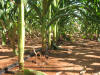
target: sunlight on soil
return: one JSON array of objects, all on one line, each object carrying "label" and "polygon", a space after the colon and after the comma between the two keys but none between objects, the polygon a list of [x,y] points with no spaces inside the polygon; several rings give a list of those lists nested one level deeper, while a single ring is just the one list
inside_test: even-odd
[{"label": "sunlight on soil", "polygon": [[[60,47],[64,49],[65,50],[50,50],[49,59],[47,60],[46,61],[47,64],[45,64],[45,61],[38,59],[38,63],[34,63],[36,61],[36,58],[34,57],[30,58],[26,61],[25,62],[25,68],[29,69],[38,70],[39,70],[48,74],[49,75],[60,75],[58,74],[63,75],[79,75],[81,71],[85,70],[84,69],[84,66],[86,66],[86,73],[83,75],[93,75],[94,73],[98,73],[100,68],[100,46],[99,48],[100,43],[94,41],[90,41],[80,40],[78,43],[78,41],[73,43],[69,43],[69,44],[68,46],[68,42],[62,42],[65,44],[58,47]],[[0,68],[3,68],[17,61],[17,57],[13,57],[12,54],[12,50],[10,50],[6,48],[1,47],[0,52]],[[37,39],[31,40],[28,39],[26,43],[25,50],[30,50],[30,51],[34,49],[42,47],[41,46],[41,40]],[[16,67],[11,70],[15,70],[19,68],[17,67]],[[5,75],[9,75],[7,74],[2,74]],[[32,62],[33,61],[34,61],[33,63]]]},{"label": "sunlight on soil", "polygon": [[100,58],[100,55],[99,57],[95,55],[85,55],[85,57],[89,57],[96,58]]}]

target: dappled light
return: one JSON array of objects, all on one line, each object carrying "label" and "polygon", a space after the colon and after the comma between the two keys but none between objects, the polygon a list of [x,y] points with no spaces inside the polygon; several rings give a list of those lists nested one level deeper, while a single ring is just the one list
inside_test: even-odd
[{"label": "dappled light", "polygon": [[[58,46],[64,49],[62,50],[51,50],[51,51],[49,55],[49,60],[46,62],[49,64],[43,64],[43,61],[38,60],[38,63],[40,64],[36,64],[34,63],[35,61],[35,57],[30,58],[26,61],[25,62],[25,68],[28,68],[42,71],[50,75],[52,74],[53,75],[60,73],[61,75],[66,74],[64,75],[70,74],[75,75],[73,74],[79,75],[80,71],[82,70],[85,65],[86,67],[86,75],[91,75],[100,71],[99,69],[100,67],[100,57],[99,53],[100,53],[99,49],[100,49],[98,45],[99,45],[99,42],[90,43],[90,41],[88,45],[88,41],[85,47],[81,45],[81,43],[80,42],[82,42],[82,41],[78,42],[77,41],[77,44],[74,44],[75,42],[70,46],[67,46],[67,44],[66,46],[67,42],[66,43],[65,46]],[[32,48],[31,47],[35,49],[36,48],[34,44],[32,45],[26,45],[26,49],[28,47]],[[68,51],[69,51],[72,50],[72,51],[69,55]],[[91,49],[90,44],[93,45],[94,45]],[[19,67],[15,67],[15,68],[11,70],[14,70]],[[39,48],[39,46],[41,45],[37,44]],[[33,64],[32,61],[32,60],[34,60]],[[82,44],[85,45],[86,41],[85,43]],[[96,43],[95,45],[93,44]],[[9,59],[4,59],[7,60]],[[84,41],[83,39],[83,43]],[[39,44],[39,41],[38,42]],[[80,45],[82,46],[79,46]]]}]

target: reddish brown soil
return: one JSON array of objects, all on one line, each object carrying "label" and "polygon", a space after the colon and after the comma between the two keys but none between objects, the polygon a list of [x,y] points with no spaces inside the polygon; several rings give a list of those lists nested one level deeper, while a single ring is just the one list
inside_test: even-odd
[{"label": "reddish brown soil", "polygon": [[[100,43],[95,41],[85,40],[80,39],[77,41],[72,43],[65,41],[67,42],[63,42],[63,44],[59,46],[65,49],[63,50],[55,50],[57,51],[51,50],[49,57],[49,59],[47,61],[48,64],[44,64],[44,62],[39,60],[38,58],[38,63],[36,64],[37,63],[32,63],[32,60],[35,61],[35,57],[30,58],[26,61],[25,62],[25,68],[27,68],[35,70],[39,70],[44,72],[48,74],[49,75],[79,75],[80,71],[82,70],[85,65],[86,67],[86,73],[83,75],[93,75],[95,73],[99,73],[100,71]],[[12,50],[7,48],[8,47],[4,47],[0,46],[0,67],[1,69],[15,62],[16,60],[17,62],[17,57],[13,56]],[[40,38],[36,38],[36,39],[26,41],[26,46],[25,48],[32,50],[32,49],[41,47],[41,43]],[[15,69],[11,69],[14,70],[19,68],[17,67],[13,68]],[[9,74],[2,74],[5,75],[11,75]],[[70,49],[68,52],[67,49]]]}]

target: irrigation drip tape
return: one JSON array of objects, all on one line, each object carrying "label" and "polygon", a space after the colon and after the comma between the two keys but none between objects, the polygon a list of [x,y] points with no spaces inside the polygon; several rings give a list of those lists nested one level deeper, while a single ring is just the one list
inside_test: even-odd
[{"label": "irrigation drip tape", "polygon": [[[7,67],[6,67],[1,70],[0,71],[0,75],[2,75],[4,73],[12,73],[14,72],[8,71],[11,69],[17,66],[18,66],[18,62],[16,62],[12,64]],[[34,56],[36,54],[34,53],[30,53],[28,56],[24,57],[24,60],[30,59],[29,58]],[[41,48],[37,49],[36,48],[36,52],[37,52],[43,49]]]}]

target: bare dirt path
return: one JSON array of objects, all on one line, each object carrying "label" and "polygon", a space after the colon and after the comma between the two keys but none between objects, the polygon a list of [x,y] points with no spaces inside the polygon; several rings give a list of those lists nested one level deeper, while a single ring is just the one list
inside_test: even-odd
[{"label": "bare dirt path", "polygon": [[[49,63],[45,65],[44,63],[39,60],[37,61],[39,61],[39,65],[34,63],[32,63],[32,59],[33,60],[35,61],[35,57],[30,58],[26,61],[25,62],[25,68],[31,68],[29,69],[39,70],[44,72],[48,74],[49,75],[79,75],[82,69],[84,70],[84,67],[86,67],[86,73],[83,75],[93,75],[95,73],[99,73],[100,71],[100,43],[95,41],[86,40],[82,40],[82,39],[73,43],[66,42],[62,42],[64,43],[59,47],[66,48],[63,50],[55,50],[57,51],[52,50],[49,56],[49,58],[47,62]],[[10,56],[9,56],[11,52],[8,52],[8,50],[6,50],[2,48],[1,50],[0,48],[0,68],[2,68],[9,65],[10,64],[14,62],[13,60],[17,61],[17,58]],[[31,40],[31,42],[27,42],[27,44],[26,48],[31,48],[29,49],[41,47],[41,42],[39,40],[41,39],[38,39],[38,41],[37,43],[37,39],[33,39],[35,40]],[[18,68],[18,67],[15,68],[11,70],[19,69]],[[9,64],[4,66],[3,65],[3,64]],[[9,74],[2,74],[5,75],[11,75]],[[68,51],[66,50],[70,49],[70,51]],[[5,54],[2,54],[2,50],[3,52]]]}]

